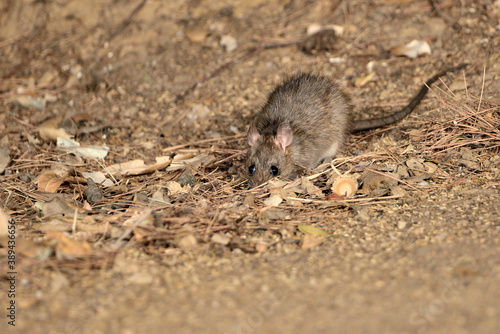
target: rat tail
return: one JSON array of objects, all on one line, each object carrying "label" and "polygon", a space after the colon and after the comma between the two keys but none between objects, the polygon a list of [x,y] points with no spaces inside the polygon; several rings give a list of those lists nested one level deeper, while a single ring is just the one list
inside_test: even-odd
[{"label": "rat tail", "polygon": [[456,71],[463,68],[468,65],[464,63],[455,67],[450,68],[439,73],[435,75],[431,78],[427,80],[420,90],[405,107],[391,115],[378,118],[363,120],[354,121],[350,130],[351,133],[363,131],[378,128],[392,124],[398,122],[412,112],[416,106],[420,103],[428,91],[430,86],[437,80],[441,77],[450,72]]}]

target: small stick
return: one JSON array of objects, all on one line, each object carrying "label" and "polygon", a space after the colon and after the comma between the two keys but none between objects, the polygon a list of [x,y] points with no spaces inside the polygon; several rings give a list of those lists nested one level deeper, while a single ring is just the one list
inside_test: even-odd
[{"label": "small stick", "polygon": [[147,1],[148,0],[144,0],[139,4],[137,5],[131,13],[128,18],[123,21],[118,28],[116,28],[114,32],[109,36],[109,41],[110,41],[120,33],[131,23],[134,16],[140,11]]}]

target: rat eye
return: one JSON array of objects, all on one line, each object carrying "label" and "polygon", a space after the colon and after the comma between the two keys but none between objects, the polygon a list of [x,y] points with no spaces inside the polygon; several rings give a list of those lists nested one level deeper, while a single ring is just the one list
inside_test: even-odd
[{"label": "rat eye", "polygon": [[248,171],[250,175],[253,175],[254,174],[256,169],[254,164],[253,164],[249,166]]},{"label": "rat eye", "polygon": [[273,166],[270,167],[270,174],[273,176],[277,176],[279,172],[278,167],[277,167],[273,165]]}]

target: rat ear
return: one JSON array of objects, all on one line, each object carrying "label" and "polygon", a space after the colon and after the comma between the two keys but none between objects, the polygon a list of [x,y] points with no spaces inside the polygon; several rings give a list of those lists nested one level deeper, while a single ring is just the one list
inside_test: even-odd
[{"label": "rat ear", "polygon": [[254,146],[257,141],[260,137],[261,136],[258,131],[253,122],[250,126],[247,134],[248,142],[250,146]]},{"label": "rat ear", "polygon": [[291,128],[289,124],[283,124],[278,127],[277,133],[274,139],[275,144],[285,152],[286,152],[286,148],[292,143],[293,139],[293,133]]}]

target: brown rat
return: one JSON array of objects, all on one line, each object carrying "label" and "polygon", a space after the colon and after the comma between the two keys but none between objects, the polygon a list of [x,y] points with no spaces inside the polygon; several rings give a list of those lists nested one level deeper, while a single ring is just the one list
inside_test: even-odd
[{"label": "brown rat", "polygon": [[322,76],[302,73],[292,77],[281,84],[270,94],[267,102],[257,114],[250,126],[247,135],[250,148],[247,155],[246,168],[251,185],[256,186],[278,175],[291,179],[295,178],[302,168],[314,169],[322,160],[333,158],[337,152],[342,146],[347,133],[367,130],[384,126],[397,122],[410,113],[419,103],[428,91],[428,87],[440,77],[450,71],[465,67],[461,65],[435,75],[424,84],[419,92],[406,107],[395,113],[386,117],[350,122],[350,115],[353,109],[349,98],[334,81]]}]

